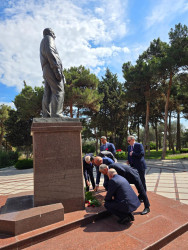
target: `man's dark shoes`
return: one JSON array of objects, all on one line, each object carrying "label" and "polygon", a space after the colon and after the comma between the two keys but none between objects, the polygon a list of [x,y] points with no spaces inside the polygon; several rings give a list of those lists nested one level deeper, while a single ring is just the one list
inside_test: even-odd
[{"label": "man's dark shoes", "polygon": [[144,215],[150,212],[150,208],[146,208],[148,207],[144,208],[144,209],[141,213],[141,215]]},{"label": "man's dark shoes", "polygon": [[118,220],[118,223],[121,224],[125,224],[131,221],[131,220],[130,216],[127,216],[123,218]]}]

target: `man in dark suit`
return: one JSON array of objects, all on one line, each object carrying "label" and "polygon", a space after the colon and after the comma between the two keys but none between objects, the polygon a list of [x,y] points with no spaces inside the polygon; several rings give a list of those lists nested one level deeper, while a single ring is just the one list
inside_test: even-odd
[{"label": "man in dark suit", "polygon": [[146,191],[145,173],[146,165],[144,157],[144,149],[142,144],[138,143],[135,142],[135,137],[133,136],[128,136],[127,140],[130,145],[128,147],[128,160],[127,164],[136,169],[137,169],[138,172],[140,176],[140,178],[145,189]]},{"label": "man in dark suit", "polygon": [[140,205],[140,202],[127,180],[123,177],[119,175],[117,175],[117,173],[115,169],[111,168],[108,172],[109,181],[108,186],[108,190],[105,199],[105,203],[104,205],[106,209],[120,218],[118,221],[121,225],[134,220],[134,215],[133,217],[132,212],[136,210]]},{"label": "man in dark suit", "polygon": [[102,164],[110,165],[111,164],[115,162],[110,158],[106,157],[95,156],[97,157],[94,157],[92,162],[96,167],[96,184],[95,191],[97,191],[98,190],[100,181],[101,173],[99,170],[99,166]]},{"label": "man in dark suit", "polygon": [[102,136],[101,139],[102,146],[101,144],[100,148],[100,152],[103,151],[110,151],[115,157],[116,151],[114,144],[112,143],[107,142],[107,140],[106,136]]},{"label": "man in dark suit", "polygon": [[99,171],[104,174],[104,184],[103,184],[106,190],[108,190],[108,185],[109,181],[108,174],[109,169],[113,168],[114,169],[116,170],[117,174],[125,178],[130,184],[134,184],[136,187],[140,196],[143,198],[143,203],[144,201],[145,209],[140,213],[143,215],[149,213],[150,211],[149,206],[150,208],[150,204],[144,188],[140,179],[140,177],[137,170],[132,168],[127,165],[126,165],[119,163],[113,163],[108,166],[104,164],[101,164],[99,167]]},{"label": "man in dark suit", "polygon": [[[127,142],[129,143],[128,150],[128,159],[127,164],[136,169],[137,169],[138,172],[144,188],[146,192],[147,189],[146,188],[145,173],[146,165],[144,157],[145,153],[144,154],[144,149],[142,144],[138,143],[135,142],[135,137],[130,135],[130,136],[127,137]],[[138,199],[143,200],[141,196],[138,197],[140,198]]]},{"label": "man in dark suit", "polygon": [[86,191],[89,191],[89,187],[90,185],[89,178],[91,181],[93,189],[95,189],[95,183],[93,173],[93,165],[91,161],[93,156],[93,154],[91,153],[88,154],[83,157],[83,173],[85,181],[86,187]]}]

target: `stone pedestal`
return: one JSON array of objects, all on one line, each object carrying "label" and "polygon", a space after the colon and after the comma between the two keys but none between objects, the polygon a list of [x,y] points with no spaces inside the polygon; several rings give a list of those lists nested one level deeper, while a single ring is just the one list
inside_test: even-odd
[{"label": "stone pedestal", "polygon": [[79,119],[49,118],[34,118],[31,130],[33,138],[34,175],[34,206],[39,206],[52,204],[61,202],[63,204],[65,213],[83,209],[85,208],[84,195],[82,162],[81,137],[81,131],[82,127]]}]

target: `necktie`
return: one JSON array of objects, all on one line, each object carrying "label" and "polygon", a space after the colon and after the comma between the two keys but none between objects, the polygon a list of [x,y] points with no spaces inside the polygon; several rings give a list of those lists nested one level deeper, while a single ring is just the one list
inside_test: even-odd
[{"label": "necktie", "polygon": [[[130,165],[132,165],[133,161],[132,160],[132,156],[130,156],[129,161]],[[131,146],[130,151],[131,153],[133,150],[133,146]]]}]

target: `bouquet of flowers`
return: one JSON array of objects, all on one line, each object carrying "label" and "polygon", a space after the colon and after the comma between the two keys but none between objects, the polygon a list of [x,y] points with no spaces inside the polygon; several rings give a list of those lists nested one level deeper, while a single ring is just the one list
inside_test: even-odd
[{"label": "bouquet of flowers", "polygon": [[96,199],[97,198],[93,196],[92,192],[86,192],[85,195],[85,203],[89,204],[88,205],[88,207],[97,207],[101,206],[101,203]]}]

